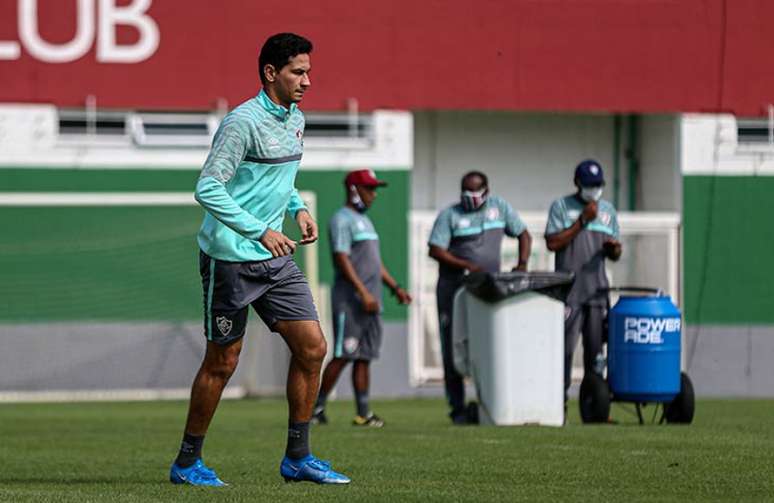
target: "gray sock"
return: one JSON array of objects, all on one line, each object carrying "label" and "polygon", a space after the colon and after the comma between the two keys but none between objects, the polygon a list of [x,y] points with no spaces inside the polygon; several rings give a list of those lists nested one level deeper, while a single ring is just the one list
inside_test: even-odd
[{"label": "gray sock", "polygon": [[368,391],[363,391],[363,392],[355,390],[355,398],[357,415],[365,418],[369,416],[370,411],[369,406],[369,400]]}]

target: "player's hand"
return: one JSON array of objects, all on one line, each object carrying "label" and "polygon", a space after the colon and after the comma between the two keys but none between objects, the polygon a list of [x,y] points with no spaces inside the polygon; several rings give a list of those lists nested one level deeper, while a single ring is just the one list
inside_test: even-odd
[{"label": "player's hand", "polygon": [[603,244],[603,249],[606,256],[616,261],[620,256],[622,252],[622,246],[619,241],[610,239],[611,240],[606,240]]},{"label": "player's hand", "polygon": [[399,286],[394,290],[394,294],[398,300],[399,304],[405,305],[409,305],[413,300],[410,294],[405,290]]},{"label": "player's hand", "polygon": [[469,273],[473,273],[482,271],[481,267],[477,265],[472,263],[468,263],[468,265],[466,269]]},{"label": "player's hand", "polygon": [[275,258],[292,254],[296,248],[296,242],[292,240],[283,234],[269,228],[260,239],[259,241]]},{"label": "player's hand", "polygon": [[527,264],[525,263],[513,267],[512,272],[527,272]]},{"label": "player's hand", "polygon": [[581,214],[583,221],[588,222],[595,220],[597,216],[598,206],[596,201],[591,201],[586,204]]},{"label": "player's hand", "polygon": [[318,238],[318,226],[307,210],[301,210],[297,212],[296,218],[301,234],[301,238],[299,242],[300,245],[304,245],[314,243]]},{"label": "player's hand", "polygon": [[363,310],[367,313],[375,314],[379,312],[380,308],[379,303],[375,297],[371,293],[366,291],[361,293],[361,298],[363,305]]}]

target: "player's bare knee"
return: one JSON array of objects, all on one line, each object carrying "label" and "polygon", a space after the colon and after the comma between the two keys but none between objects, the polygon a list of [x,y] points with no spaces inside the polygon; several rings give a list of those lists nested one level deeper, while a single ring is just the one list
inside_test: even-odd
[{"label": "player's bare knee", "polygon": [[297,353],[295,356],[310,368],[319,367],[324,359],[327,351],[327,344],[324,338],[321,338],[310,341],[303,346]]},{"label": "player's bare knee", "polygon": [[305,359],[309,362],[315,364],[321,364],[325,357],[327,349],[325,341],[324,340],[314,345],[310,345],[305,351]]},{"label": "player's bare knee", "polygon": [[239,353],[228,353],[223,360],[223,366],[225,370],[229,373],[229,377],[235,371],[239,361]]},{"label": "player's bare knee", "polygon": [[225,381],[229,380],[235,371],[237,366],[238,360],[238,356],[230,356],[222,360],[214,367],[212,372],[214,376]]},{"label": "player's bare knee", "polygon": [[318,345],[318,351],[322,353],[321,354],[320,360],[322,361],[325,357],[327,353],[328,348],[326,339],[324,337],[320,337],[320,341]]},{"label": "player's bare knee", "polygon": [[216,353],[209,354],[204,363],[203,368],[208,375],[219,379],[228,380],[236,369],[239,359],[239,352],[236,348],[232,346]]}]

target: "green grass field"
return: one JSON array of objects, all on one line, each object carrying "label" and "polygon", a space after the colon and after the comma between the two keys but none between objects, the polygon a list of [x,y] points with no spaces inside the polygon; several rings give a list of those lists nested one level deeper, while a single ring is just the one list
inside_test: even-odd
[{"label": "green grass field", "polygon": [[316,428],[313,433],[314,450],[354,479],[350,487],[322,487],[310,484],[284,484],[277,471],[284,446],[286,406],[281,400],[245,400],[223,402],[205,443],[205,459],[231,486],[220,490],[173,486],[167,482],[167,471],[178,447],[186,406],[183,402],[56,404],[0,404],[0,500],[5,502],[206,501],[418,501],[774,501],[774,401],[699,401],[695,423],[689,426],[636,425],[636,419],[617,407],[613,415],[622,421],[617,425],[581,426],[574,408],[568,427],[452,427],[444,416],[444,404],[438,400],[378,401],[373,406],[389,423],[383,430],[363,430],[350,427],[352,406],[348,400],[329,405],[330,425]]}]

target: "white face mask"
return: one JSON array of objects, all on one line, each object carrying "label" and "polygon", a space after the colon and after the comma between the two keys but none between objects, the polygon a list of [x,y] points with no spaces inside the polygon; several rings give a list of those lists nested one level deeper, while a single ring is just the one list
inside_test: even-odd
[{"label": "white face mask", "polygon": [[586,202],[597,201],[601,198],[603,191],[603,187],[599,186],[600,187],[581,187],[580,193],[580,197]]},{"label": "white face mask", "polygon": [[350,185],[349,190],[349,198],[350,202],[359,213],[365,213],[368,209],[365,204],[360,197],[358,191],[354,185]]},{"label": "white face mask", "polygon": [[477,210],[483,206],[487,200],[488,192],[488,188],[484,188],[478,191],[467,191],[463,190],[461,194],[461,202],[464,209],[469,212]]}]

